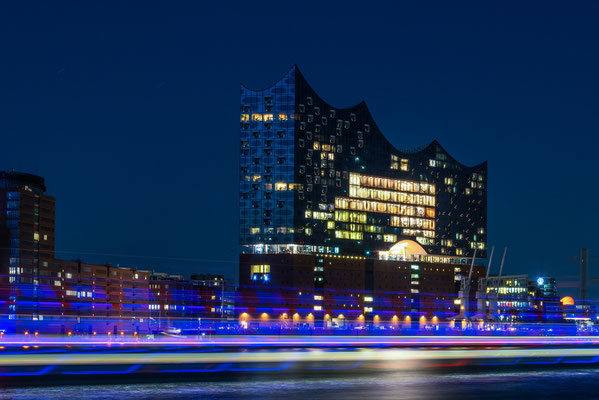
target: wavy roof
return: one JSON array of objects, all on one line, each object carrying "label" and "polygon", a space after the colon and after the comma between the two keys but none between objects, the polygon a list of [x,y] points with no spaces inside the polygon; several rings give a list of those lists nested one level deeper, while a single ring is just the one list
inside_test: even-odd
[{"label": "wavy roof", "polygon": [[420,153],[428,153],[432,151],[441,151],[447,156],[449,160],[457,164],[466,169],[479,169],[487,165],[487,161],[471,166],[466,165],[458,161],[447,152],[436,139],[425,145],[419,146],[413,149],[400,149],[393,145],[381,131],[376,122],[365,101],[363,100],[356,104],[348,107],[341,108],[334,106],[322,98],[313,88],[301,72],[298,66],[294,64],[279,80],[275,81],[272,85],[260,90],[251,89],[241,83],[241,86],[247,90],[254,92],[259,92],[267,90],[275,86],[293,72],[295,73],[296,85],[298,78],[324,103],[329,107],[336,110],[350,112],[354,112],[357,114],[366,116],[366,119],[369,119],[376,133],[380,135],[382,139],[388,143],[398,154],[412,155],[416,155]]}]

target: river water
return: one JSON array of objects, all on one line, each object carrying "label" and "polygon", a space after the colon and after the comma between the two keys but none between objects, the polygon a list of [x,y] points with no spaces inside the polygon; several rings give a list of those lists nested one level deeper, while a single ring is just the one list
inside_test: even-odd
[{"label": "river water", "polygon": [[471,399],[599,399],[599,369],[566,369],[482,371],[410,371],[371,373],[343,373],[304,377],[293,375],[278,376],[266,375],[241,376],[219,380],[171,383],[101,384],[0,389],[0,399],[105,399],[109,400],[132,399],[285,399],[302,399],[306,400],[327,399]]}]

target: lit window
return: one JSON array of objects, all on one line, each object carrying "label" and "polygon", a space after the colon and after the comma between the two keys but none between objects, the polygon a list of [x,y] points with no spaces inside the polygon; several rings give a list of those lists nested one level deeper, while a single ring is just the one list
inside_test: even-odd
[{"label": "lit window", "polygon": [[283,113],[279,113],[278,115],[278,119],[282,121],[284,121],[288,120],[288,118],[287,114]]},{"label": "lit window", "polygon": [[248,122],[249,120],[249,114],[241,114],[241,121],[244,122]]},{"label": "lit window", "polygon": [[256,273],[260,273],[262,274],[266,273],[270,273],[270,265],[251,265],[251,272],[252,274]]},{"label": "lit window", "polygon": [[251,234],[259,234],[260,232],[260,228],[258,227],[252,227],[251,230]]},{"label": "lit window", "polygon": [[273,114],[264,114],[263,117],[263,121],[268,122],[274,121],[273,120]]},{"label": "lit window", "polygon": [[262,121],[263,119],[263,118],[262,114],[252,114],[252,120],[255,121]]},{"label": "lit window", "polygon": [[34,240],[38,241],[39,239],[39,233],[34,233]]},{"label": "lit window", "polygon": [[287,183],[283,182],[279,182],[275,183],[275,190],[278,191],[283,191],[287,190]]}]

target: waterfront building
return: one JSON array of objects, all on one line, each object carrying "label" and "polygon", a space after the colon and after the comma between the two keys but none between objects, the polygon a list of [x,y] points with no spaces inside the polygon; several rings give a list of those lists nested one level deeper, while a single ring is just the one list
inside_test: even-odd
[{"label": "waterfront building", "polygon": [[2,314],[7,315],[9,319],[15,319],[19,311],[19,305],[26,305],[33,318],[37,318],[40,293],[40,267],[47,267],[54,256],[54,236],[55,226],[54,217],[55,211],[54,198],[45,194],[46,189],[44,179],[35,175],[11,171],[0,171],[0,250],[0,288],[2,296],[6,301],[0,302]]},{"label": "waterfront building", "polygon": [[[416,315],[460,311],[456,297],[462,275],[476,251],[478,258],[486,257],[486,224],[487,162],[470,167],[458,162],[436,141],[417,149],[402,150],[390,143],[382,134],[364,102],[348,108],[338,108],[327,103],[311,88],[296,65],[286,75],[268,89],[256,90],[241,86],[240,124],[239,241],[241,248],[239,276],[241,291],[289,289],[299,289],[315,298],[327,298],[326,293],[339,293],[381,300],[387,307],[360,304],[360,313],[375,317],[379,311],[389,311],[391,316],[404,311]],[[313,313],[331,314],[340,303],[332,299],[330,304],[301,304]],[[284,299],[247,307],[249,309],[291,309]],[[484,267],[476,266],[473,277],[484,276]],[[430,276],[422,276],[425,269]]]},{"label": "waterfront building", "polygon": [[558,320],[561,318],[560,311],[560,301],[557,295],[556,282],[555,277],[543,276],[531,278],[527,275],[490,276],[478,279],[478,288],[476,295],[478,316],[490,320],[510,322],[525,321]]},{"label": "waterfront building", "polygon": [[86,263],[80,260],[60,260],[55,257],[55,202],[54,198],[45,194],[46,189],[44,179],[35,175],[11,171],[0,173],[0,329],[9,332],[96,333],[113,334],[157,331],[157,316],[163,327],[176,326],[198,328],[198,319],[219,320],[232,313],[231,289],[225,290],[225,280],[219,275],[195,275],[191,281],[182,277],[150,272],[144,269]]},{"label": "waterfront building", "polygon": [[377,252],[388,252],[393,245],[403,240],[416,241],[425,251],[422,257],[442,256],[454,258],[469,258],[477,248],[479,257],[486,257],[486,162],[470,167],[460,164],[436,141],[417,149],[401,150],[390,143],[382,134],[364,102],[348,108],[337,108],[325,102],[309,85],[295,65],[283,78],[269,88],[257,91],[241,86],[240,137],[240,243],[245,253],[316,253],[373,255]]}]

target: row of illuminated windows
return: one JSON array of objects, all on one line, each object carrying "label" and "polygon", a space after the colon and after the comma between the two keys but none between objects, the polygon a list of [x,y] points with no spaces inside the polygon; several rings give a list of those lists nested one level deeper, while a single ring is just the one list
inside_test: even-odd
[{"label": "row of illuminated windows", "polygon": [[258,265],[251,265],[251,272],[252,274],[257,273],[270,273],[270,265],[262,264]]},{"label": "row of illuminated windows", "polygon": [[[284,227],[277,227],[276,229],[276,233],[279,234],[294,233],[294,228]],[[261,228],[259,227],[251,227],[249,232],[253,235],[256,235],[261,233]],[[263,233],[266,234],[275,234],[275,228],[271,227],[266,227],[264,228],[263,229]]]},{"label": "row of illuminated windows", "polygon": [[366,188],[355,185],[349,185],[349,193],[350,197],[355,197],[359,198],[394,202],[399,203],[416,204],[420,205],[435,206],[435,197],[428,195],[422,195],[386,190]]},{"label": "row of illuminated windows", "polygon": [[[301,184],[296,184],[290,183],[288,184],[284,182],[278,182],[274,184],[274,191],[281,191],[294,190],[294,188],[301,188]],[[247,176],[243,177],[246,182],[254,181],[253,182],[261,182],[261,175],[254,175],[253,177]],[[267,183],[263,185],[263,189],[267,191],[273,191],[273,183]],[[255,191],[259,189],[259,185],[253,183],[252,187]]]},{"label": "row of illuminated windows", "polygon": [[363,240],[363,233],[361,232],[356,232],[346,231],[336,230],[335,233],[335,237],[339,239],[361,240]]},{"label": "row of illuminated windows", "polygon": [[78,291],[70,290],[66,290],[65,293],[66,296],[77,296],[78,298],[93,297],[93,296],[92,292],[84,291]]},{"label": "row of illuminated windows", "polygon": [[486,247],[485,243],[481,242],[470,242],[470,247],[473,249],[484,250]]},{"label": "row of illuminated windows", "polygon": [[318,211],[311,211],[307,210],[309,211],[305,211],[305,218],[310,218],[322,220],[328,220],[333,219],[333,214],[331,213],[322,212]]},{"label": "row of illuminated windows", "polygon": [[409,229],[403,229],[402,232],[404,235],[411,236],[420,236],[430,238],[434,238],[435,236],[435,232],[431,230],[415,229],[411,229],[407,228]]},{"label": "row of illuminated windows", "polygon": [[[364,231],[372,233],[382,233],[383,231],[383,227],[376,225],[368,225],[350,224],[348,228],[352,231]],[[336,229],[336,225],[334,221],[328,221],[327,224],[327,229]]]},{"label": "row of illuminated windows", "polygon": [[386,203],[367,200],[358,200],[340,197],[335,197],[335,207],[339,209],[345,209],[389,214],[424,217],[431,218],[435,218],[435,212],[434,208],[429,208],[405,205],[405,204]]},{"label": "row of illuminated windows", "polygon": [[449,162],[444,162],[436,160],[430,159],[429,162],[429,166],[432,167],[436,167],[446,169],[446,168],[457,169],[461,169],[461,167],[457,164]]},{"label": "row of illuminated windows", "polygon": [[402,217],[392,216],[390,219],[390,225],[395,227],[416,228],[432,230],[436,229],[435,228],[435,221],[433,220],[420,218],[406,217]]},{"label": "row of illuminated windows", "polygon": [[350,173],[350,184],[377,188],[411,192],[422,193],[435,194],[435,186],[436,185],[424,182],[419,183],[410,181],[393,179],[371,176],[367,176],[356,173]]},{"label": "row of illuminated windows", "polygon": [[[286,113],[280,113],[276,114],[268,113],[260,114],[262,113],[252,113],[251,116],[251,120],[254,121],[269,122],[274,121],[276,116],[278,120],[283,121],[287,121],[289,117]],[[241,121],[246,122],[250,121],[250,114],[241,114]]]},{"label": "row of illuminated windows", "polygon": [[435,245],[435,240],[430,238],[424,237],[422,237],[418,236],[420,237],[416,237],[416,241],[422,245]]},{"label": "row of illuminated windows", "polygon": [[367,213],[352,212],[339,210],[335,210],[335,221],[348,222],[363,223],[367,223]]}]

